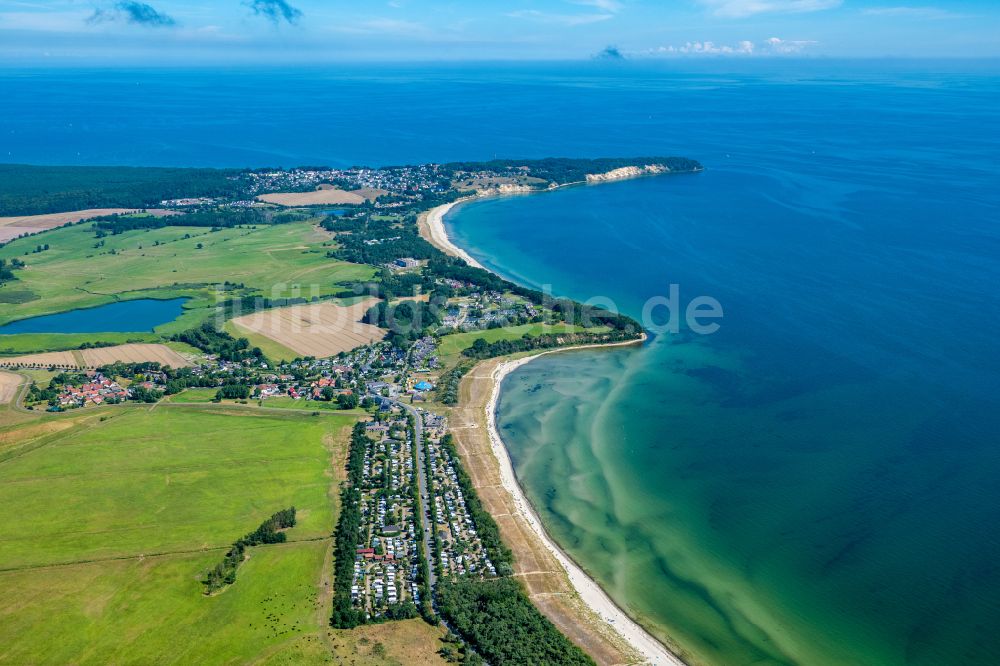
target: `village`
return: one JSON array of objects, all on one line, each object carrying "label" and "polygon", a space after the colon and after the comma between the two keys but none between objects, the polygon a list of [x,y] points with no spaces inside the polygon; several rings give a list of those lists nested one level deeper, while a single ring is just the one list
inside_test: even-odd
[{"label": "village", "polygon": [[394,606],[408,601],[416,605],[420,600],[417,578],[418,564],[416,509],[414,448],[408,422],[398,407],[383,413],[383,420],[366,424],[367,443],[364,455],[361,494],[362,525],[359,531],[351,593],[353,603],[364,610],[368,619],[381,617]]},{"label": "village", "polygon": [[424,440],[431,480],[430,484],[433,504],[430,518],[433,522],[435,550],[435,571],[441,576],[462,575],[497,576],[496,568],[489,558],[481,542],[459,481],[456,467],[460,464],[443,441],[447,433],[446,417],[422,411]]}]

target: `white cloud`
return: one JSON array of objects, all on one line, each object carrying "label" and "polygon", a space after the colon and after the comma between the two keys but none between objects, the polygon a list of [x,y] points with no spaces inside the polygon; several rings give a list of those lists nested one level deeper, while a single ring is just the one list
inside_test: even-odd
[{"label": "white cloud", "polygon": [[92,12],[82,11],[69,11],[67,12],[0,12],[0,29],[7,30],[18,30],[44,32],[77,32]]},{"label": "white cloud", "polygon": [[842,0],[699,0],[700,3],[710,9],[717,16],[729,18],[742,18],[765,13],[802,13],[826,10],[838,7],[842,4]]},{"label": "white cloud", "polygon": [[711,41],[703,41],[688,42],[680,46],[674,46],[660,47],[652,52],[658,54],[711,55],[753,55],[755,46],[752,42],[744,40],[734,45],[726,45],[716,44]]},{"label": "white cloud", "polygon": [[931,19],[960,18],[961,15],[941,8],[926,6],[922,7],[900,6],[891,6],[887,7],[873,7],[862,10],[862,14],[872,16],[878,16],[902,18]]},{"label": "white cloud", "polygon": [[772,37],[758,44],[750,40],[744,40],[731,44],[717,44],[712,41],[694,41],[679,45],[662,46],[643,52],[637,55],[656,56],[758,56],[789,55],[801,53],[818,42],[810,40],[786,40],[776,37]]},{"label": "white cloud", "polygon": [[784,40],[777,37],[770,37],[765,43],[767,47],[774,53],[783,55],[800,53],[811,46],[816,45],[817,41],[805,40]]},{"label": "white cloud", "polygon": [[421,23],[397,19],[378,17],[350,23],[342,23],[324,27],[330,32],[361,35],[393,35],[406,37],[425,36],[434,34],[427,26]]},{"label": "white cloud", "polygon": [[518,10],[520,11],[511,12],[505,15],[512,18],[531,20],[543,23],[555,24],[569,26],[585,25],[609,20],[614,18],[614,14],[609,13],[593,14],[559,14],[544,12],[536,10]]},{"label": "white cloud", "polygon": [[618,0],[568,0],[573,4],[585,6],[594,8],[606,13],[616,13],[621,11],[624,7],[623,3]]}]

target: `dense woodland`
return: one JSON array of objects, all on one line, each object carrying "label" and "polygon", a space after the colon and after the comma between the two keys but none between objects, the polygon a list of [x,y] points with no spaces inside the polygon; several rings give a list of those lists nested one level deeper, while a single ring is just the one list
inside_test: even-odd
[{"label": "dense woodland", "polygon": [[166,199],[205,197],[233,197],[243,188],[240,171],[211,169],[142,167],[73,167],[0,164],[0,182],[4,183],[0,195],[0,216],[29,215],[70,211],[93,208],[151,208]]},{"label": "dense woodland", "polygon": [[415,215],[411,213],[404,217],[402,221],[382,218],[366,209],[349,216],[328,218],[321,224],[326,230],[339,233],[337,240],[340,247],[329,254],[333,257],[355,263],[382,265],[402,257],[409,257],[417,259],[427,259],[440,252],[418,234]]},{"label": "dense woodland", "polygon": [[537,610],[516,580],[509,577],[481,580],[460,577],[443,579],[438,585],[438,609],[448,625],[470,644],[490,664],[545,664],[551,666],[594,665],[590,657],[568,639],[546,618]]}]

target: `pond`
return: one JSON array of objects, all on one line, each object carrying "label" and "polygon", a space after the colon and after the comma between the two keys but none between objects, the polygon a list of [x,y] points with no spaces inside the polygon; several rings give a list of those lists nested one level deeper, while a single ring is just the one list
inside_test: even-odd
[{"label": "pond", "polygon": [[181,314],[183,305],[189,298],[176,298],[168,300],[144,299],[117,302],[92,308],[78,309],[60,313],[35,317],[14,321],[0,327],[0,334],[65,333],[130,332],[152,331],[155,327],[174,320]]}]

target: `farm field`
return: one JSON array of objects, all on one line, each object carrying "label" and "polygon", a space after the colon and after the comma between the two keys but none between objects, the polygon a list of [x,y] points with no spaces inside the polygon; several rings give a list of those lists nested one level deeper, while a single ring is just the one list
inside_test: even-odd
[{"label": "farm field", "polygon": [[230,322],[240,330],[246,330],[269,339],[301,356],[327,357],[382,339],[388,331],[360,321],[366,311],[376,303],[376,299],[366,299],[345,307],[330,301],[272,309],[235,318]]},{"label": "farm field", "polygon": [[[0,540],[0,588],[20,592],[0,598],[0,663],[163,663],[163,654],[171,654],[171,663],[243,663],[261,658],[278,659],[287,646],[295,653],[314,643],[325,646],[328,609],[322,601],[332,527],[336,516],[336,485],[350,427],[357,416],[247,413],[163,405],[156,408],[95,409],[90,415],[17,426],[4,434],[16,439],[19,431],[35,430],[43,443],[0,460],[0,500],[8,515]],[[201,576],[219,561],[228,545],[277,510],[293,505],[298,509],[298,524],[288,532],[289,543],[255,548],[239,572],[236,583],[212,598],[202,595]],[[329,646],[316,653],[329,656]]]},{"label": "farm field", "polygon": [[69,351],[48,352],[12,357],[0,357],[0,367],[35,366],[46,366],[88,368],[93,368],[119,361],[128,363],[149,362],[158,362],[162,365],[168,365],[174,368],[192,366],[191,360],[164,344],[137,343]]},{"label": "farm field", "polygon": [[97,240],[89,224],[54,229],[43,236],[50,249],[32,254],[38,239],[20,239],[0,248],[0,259],[21,258],[28,264],[5,289],[15,288],[22,302],[17,308],[5,308],[0,315],[0,324],[20,318],[103,304],[122,298],[135,298],[145,296],[183,295],[200,296],[202,301],[189,303],[189,307],[212,305],[212,296],[205,287],[229,281],[260,290],[266,297],[319,296],[334,294],[338,282],[368,279],[375,273],[373,268],[327,258],[328,235],[318,231],[311,223],[305,222],[280,225],[214,230],[195,227],[166,227],[159,229],[129,231]]},{"label": "farm field", "polygon": [[335,188],[321,188],[312,191],[302,192],[274,193],[260,195],[256,198],[261,201],[282,206],[335,205],[340,204],[346,204],[357,205],[365,202],[366,198],[360,194]]},{"label": "farm field", "polygon": [[564,323],[554,324],[535,323],[494,329],[489,329],[450,334],[442,337],[439,349],[440,356],[448,362],[455,362],[462,351],[472,346],[476,339],[482,338],[489,342],[519,339],[525,335],[533,336],[556,333],[574,333],[588,330],[595,333],[606,331],[605,327],[597,327],[589,329]]},{"label": "farm field", "polygon": [[[132,209],[120,208],[94,208],[67,212],[32,215],[0,217],[0,243],[6,242],[23,234],[35,234],[64,225],[101,216],[132,212]],[[150,213],[165,214],[173,214],[173,211],[157,210],[151,210]]]},{"label": "farm field", "polygon": [[5,405],[11,402],[15,397],[18,388],[24,380],[21,376],[10,372],[0,371],[0,405]]},{"label": "farm field", "polygon": [[227,320],[222,329],[234,337],[243,337],[247,338],[251,346],[260,348],[268,358],[274,361],[291,361],[301,355],[270,338],[238,325],[233,322],[233,320]]},{"label": "farm field", "polygon": [[356,205],[375,199],[386,192],[382,190],[367,189],[367,188],[352,191],[348,191],[327,185],[320,185],[316,190],[301,192],[273,193],[259,195],[257,199],[265,202],[283,206],[298,206],[347,204]]}]

